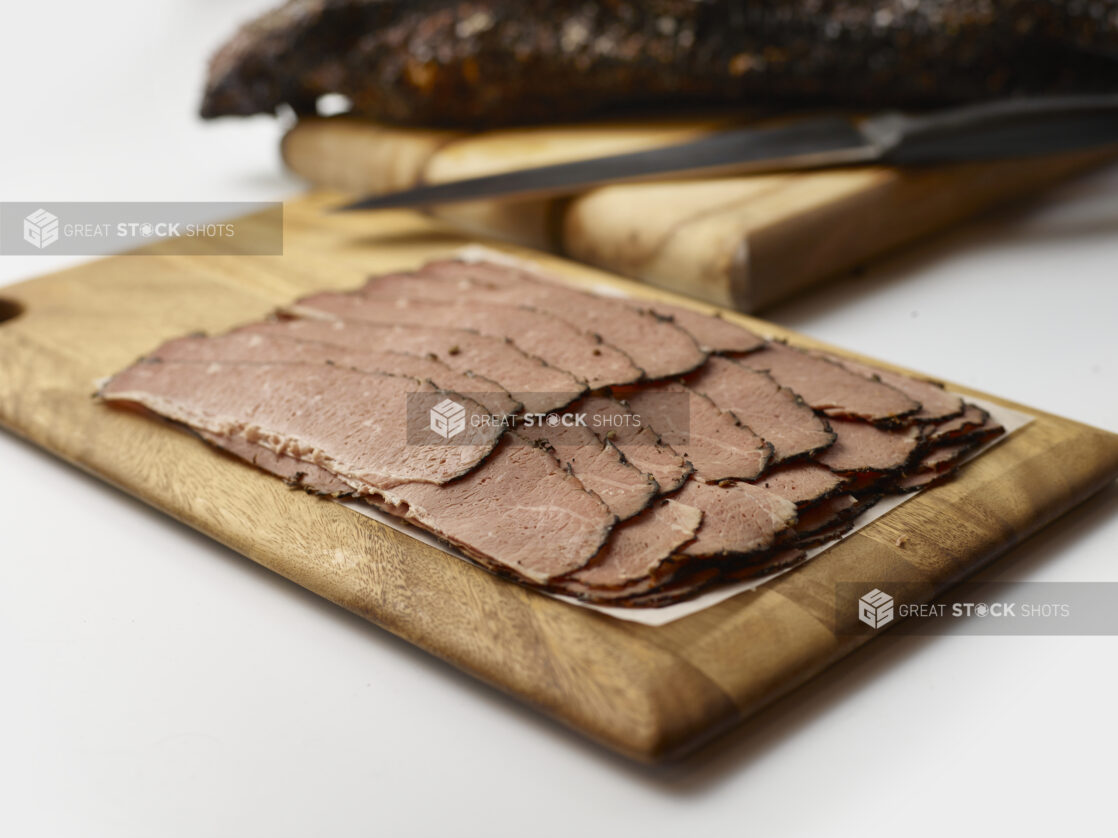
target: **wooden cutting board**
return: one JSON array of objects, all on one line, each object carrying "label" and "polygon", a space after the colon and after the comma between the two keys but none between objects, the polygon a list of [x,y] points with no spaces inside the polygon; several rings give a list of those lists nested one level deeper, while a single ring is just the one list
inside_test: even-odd
[{"label": "wooden cutting board", "polygon": [[[848,632],[855,616],[836,618],[833,600],[837,580],[898,581],[930,597],[972,572],[1112,480],[1118,472],[1118,436],[1033,410],[1036,420],[964,468],[958,479],[914,498],[799,569],[699,613],[658,628],[627,623],[523,589],[327,500],[311,498],[167,425],[93,401],[94,380],[115,372],[166,338],[197,330],[216,331],[266,315],[275,306],[312,291],[357,286],[369,272],[409,268],[458,248],[466,241],[414,213],[385,213],[372,226],[367,217],[325,215],[338,194],[317,194],[286,204],[284,256],[170,254],[160,245],[0,289],[0,424],[270,568],[625,754],[648,761],[688,750],[797,686],[869,638]],[[577,285],[604,284],[639,297],[685,300],[550,256],[527,254]],[[814,347],[818,343],[759,320],[726,314],[760,332]]]},{"label": "wooden cutting board", "polygon": [[[463,229],[546,250],[696,298],[745,311],[758,311],[820,281],[838,278],[854,266],[997,205],[1007,204],[1117,156],[1113,149],[1052,157],[904,170],[876,167],[627,185],[593,189],[572,199],[468,203],[434,208],[433,213]],[[360,194],[377,194],[427,182],[440,182],[528,167],[648,148],[691,139],[735,123],[723,116],[657,121],[592,123],[497,130],[476,134],[391,127],[346,117],[302,119],[283,139],[283,157],[289,167],[315,185]]]}]

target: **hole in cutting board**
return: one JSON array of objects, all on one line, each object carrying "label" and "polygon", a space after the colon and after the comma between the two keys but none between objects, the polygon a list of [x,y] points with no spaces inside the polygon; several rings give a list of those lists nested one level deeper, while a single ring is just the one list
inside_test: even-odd
[{"label": "hole in cutting board", "polygon": [[24,309],[23,305],[11,299],[0,297],[0,326],[6,322],[15,319],[23,313]]}]

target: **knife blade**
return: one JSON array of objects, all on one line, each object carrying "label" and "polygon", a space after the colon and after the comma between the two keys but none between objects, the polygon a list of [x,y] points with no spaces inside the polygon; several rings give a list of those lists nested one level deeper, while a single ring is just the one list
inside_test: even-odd
[{"label": "knife blade", "polygon": [[369,196],[336,209],[342,211],[420,207],[488,199],[511,199],[571,194],[595,186],[663,179],[672,176],[707,177],[872,164],[912,166],[1048,154],[1118,143],[1118,94],[1007,99],[920,114],[885,112],[863,119],[834,116],[803,119],[779,126],[731,129],[673,145],[410,188],[392,193]]}]

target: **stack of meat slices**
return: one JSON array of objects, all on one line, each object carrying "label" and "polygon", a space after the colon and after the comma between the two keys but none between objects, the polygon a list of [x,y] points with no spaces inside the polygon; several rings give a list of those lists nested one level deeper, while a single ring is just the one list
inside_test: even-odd
[{"label": "stack of meat slices", "polygon": [[[985,412],[930,382],[766,340],[724,319],[668,304],[610,298],[585,293],[516,266],[485,261],[438,261],[410,273],[375,276],[357,291],[309,295],[265,320],[216,336],[190,336],[172,340],[109,380],[99,394],[106,402],[139,406],[187,427],[211,444],[316,494],[357,497],[435,534],[485,567],[529,585],[602,603],[640,607],[674,603],[720,583],[768,573],[801,562],[806,549],[843,535],[857,515],[884,494],[912,491],[947,478],[969,450],[1003,432]],[[466,428],[451,441],[409,442],[403,418],[415,396],[445,399],[500,420]],[[557,411],[584,418],[583,424],[522,420]]]}]

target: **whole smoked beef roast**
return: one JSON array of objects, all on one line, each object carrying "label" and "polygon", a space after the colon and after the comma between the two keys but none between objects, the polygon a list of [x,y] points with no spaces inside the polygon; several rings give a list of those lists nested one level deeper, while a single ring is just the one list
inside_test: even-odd
[{"label": "whole smoked beef roast", "polygon": [[201,108],[203,117],[273,113],[284,104],[301,113],[314,113],[319,96],[339,93],[349,98],[354,114],[386,122],[478,128],[511,123],[558,121],[636,109],[724,106],[820,105],[858,108],[916,107],[977,101],[1016,94],[1112,92],[1118,88],[1118,0],[666,0],[533,0],[293,0],[243,25],[211,60]]}]

